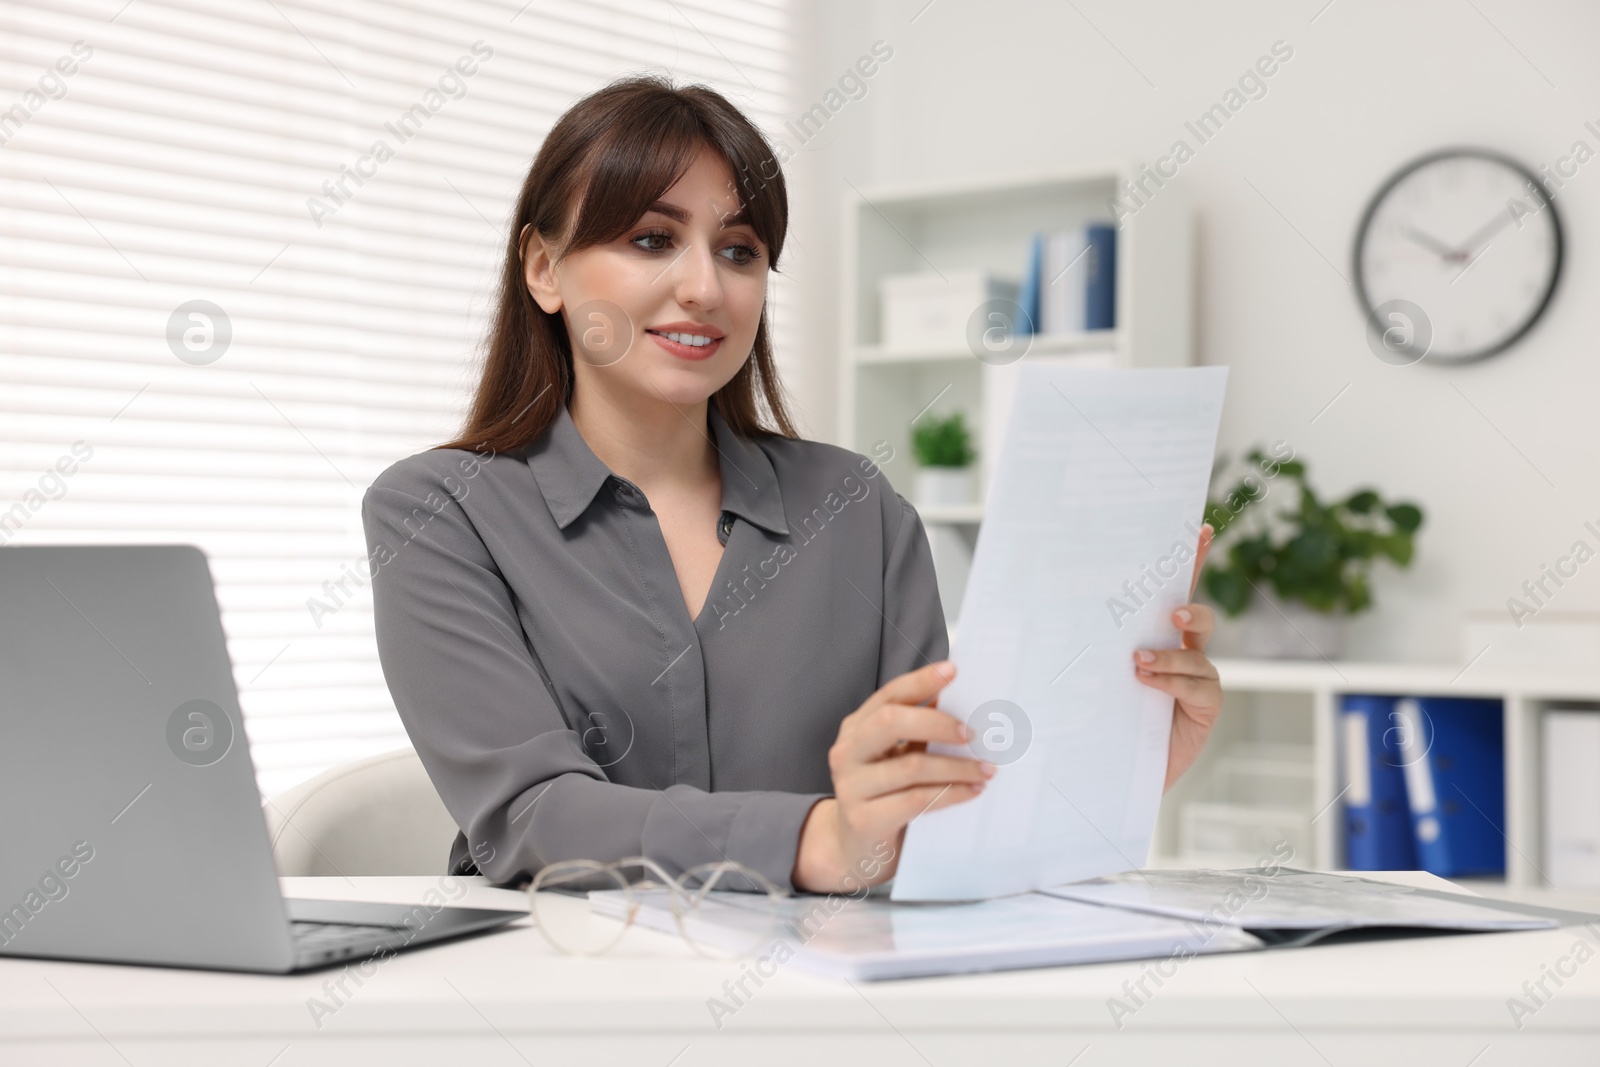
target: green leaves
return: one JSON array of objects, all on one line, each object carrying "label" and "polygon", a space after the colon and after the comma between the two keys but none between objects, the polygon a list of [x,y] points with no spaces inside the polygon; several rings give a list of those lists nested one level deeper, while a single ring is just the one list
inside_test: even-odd
[{"label": "green leaves", "polygon": [[1370,589],[1365,573],[1358,573],[1351,576],[1347,591],[1347,595],[1350,613],[1355,614],[1369,607],[1371,603]]},{"label": "green leaves", "polygon": [[1391,521],[1398,529],[1407,533],[1412,533],[1419,529],[1423,521],[1423,514],[1419,508],[1412,504],[1404,503],[1387,508],[1386,513]]},{"label": "green leaves", "polygon": [[1203,570],[1202,583],[1208,596],[1230,616],[1235,616],[1244,611],[1248,604],[1253,591],[1243,574],[1238,568],[1226,569],[1209,566]]},{"label": "green leaves", "polygon": [[1345,507],[1352,513],[1365,515],[1371,512],[1380,502],[1377,493],[1368,489],[1359,491],[1351,495],[1345,502]]},{"label": "green leaves", "polygon": [[1246,459],[1258,469],[1265,478],[1273,478],[1281,473],[1296,479],[1304,476],[1304,466],[1300,461],[1290,460],[1278,460],[1268,456],[1257,446],[1246,455]]},{"label": "green leaves", "polygon": [[944,419],[931,416],[913,431],[913,447],[919,464],[925,467],[965,467],[976,458],[962,412],[956,411]]},{"label": "green leaves", "polygon": [[1402,567],[1408,566],[1411,561],[1413,553],[1413,540],[1408,534],[1401,532],[1379,538],[1377,542],[1379,550],[1386,556]]},{"label": "green leaves", "polygon": [[[1266,581],[1278,598],[1297,600],[1318,611],[1353,614],[1369,609],[1372,603],[1369,574],[1373,562],[1384,558],[1403,568],[1409,566],[1415,553],[1415,535],[1425,519],[1419,506],[1408,502],[1385,504],[1376,490],[1362,487],[1341,500],[1325,504],[1305,481],[1305,463],[1268,457],[1258,446],[1246,454],[1253,467],[1230,491],[1206,503],[1205,518],[1216,530],[1217,545],[1200,579],[1207,596],[1230,616],[1240,615],[1249,607],[1257,587]],[[1275,493],[1293,506],[1271,509],[1253,506]]]}]

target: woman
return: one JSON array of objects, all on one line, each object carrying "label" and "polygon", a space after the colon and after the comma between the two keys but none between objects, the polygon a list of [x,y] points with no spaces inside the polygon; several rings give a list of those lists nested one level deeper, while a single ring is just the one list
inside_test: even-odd
[{"label": "woman", "polygon": [[[732,858],[784,888],[825,893],[889,879],[905,825],[919,814],[976,797],[995,768],[977,760],[928,754],[925,742],[963,743],[967,726],[931,705],[954,672],[923,523],[871,458],[795,435],[776,376],[765,309],[766,282],[782,251],[787,222],[786,187],[770,146],[746,118],[713,90],[644,76],[619,81],[578,102],[549,132],[519,193],[482,380],[461,439],[395,463],[376,480],[362,504],[374,572],[376,627],[382,665],[401,717],[443,801],[464,832],[453,847],[450,870],[517,884],[553,861],[647,855],[671,870]],[[1167,785],[1194,761],[1220,708],[1221,691],[1204,650],[1214,619],[1209,608],[1192,604],[1175,615],[1185,646],[1130,665],[1144,682],[1177,697]]]}]

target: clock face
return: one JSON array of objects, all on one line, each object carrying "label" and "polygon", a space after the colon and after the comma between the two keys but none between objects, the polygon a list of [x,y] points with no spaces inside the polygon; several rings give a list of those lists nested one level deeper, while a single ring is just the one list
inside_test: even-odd
[{"label": "clock face", "polygon": [[1391,363],[1404,364],[1424,359],[1450,363],[1480,359],[1503,350],[1529,330],[1548,304],[1560,271],[1563,241],[1556,210],[1535,176],[1510,159],[1485,151],[1461,149],[1433,154],[1409,165],[1375,195],[1358,233],[1355,260],[1356,286],[1373,337],[1374,351]]}]

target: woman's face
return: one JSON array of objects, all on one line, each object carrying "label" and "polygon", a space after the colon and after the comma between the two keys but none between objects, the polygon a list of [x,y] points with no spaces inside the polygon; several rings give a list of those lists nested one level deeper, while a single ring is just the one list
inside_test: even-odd
[{"label": "woman's face", "polygon": [[681,178],[619,239],[577,251],[555,263],[534,234],[525,254],[525,277],[531,293],[546,312],[563,311],[572,347],[578,389],[597,385],[608,395],[621,391],[681,405],[703,402],[733,377],[751,353],[766,295],[769,251],[739,214],[741,208],[730,167],[715,153],[703,148]]}]

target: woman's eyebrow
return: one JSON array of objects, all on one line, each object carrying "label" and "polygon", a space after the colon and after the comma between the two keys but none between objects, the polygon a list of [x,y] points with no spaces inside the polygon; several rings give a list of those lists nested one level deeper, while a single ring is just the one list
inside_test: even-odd
[{"label": "woman's eyebrow", "polygon": [[[647,208],[646,213],[655,212],[666,216],[681,224],[686,224],[689,219],[689,212],[682,208],[664,201],[656,201]],[[750,222],[747,207],[741,206],[740,210],[720,220],[723,228],[725,229]]]}]

